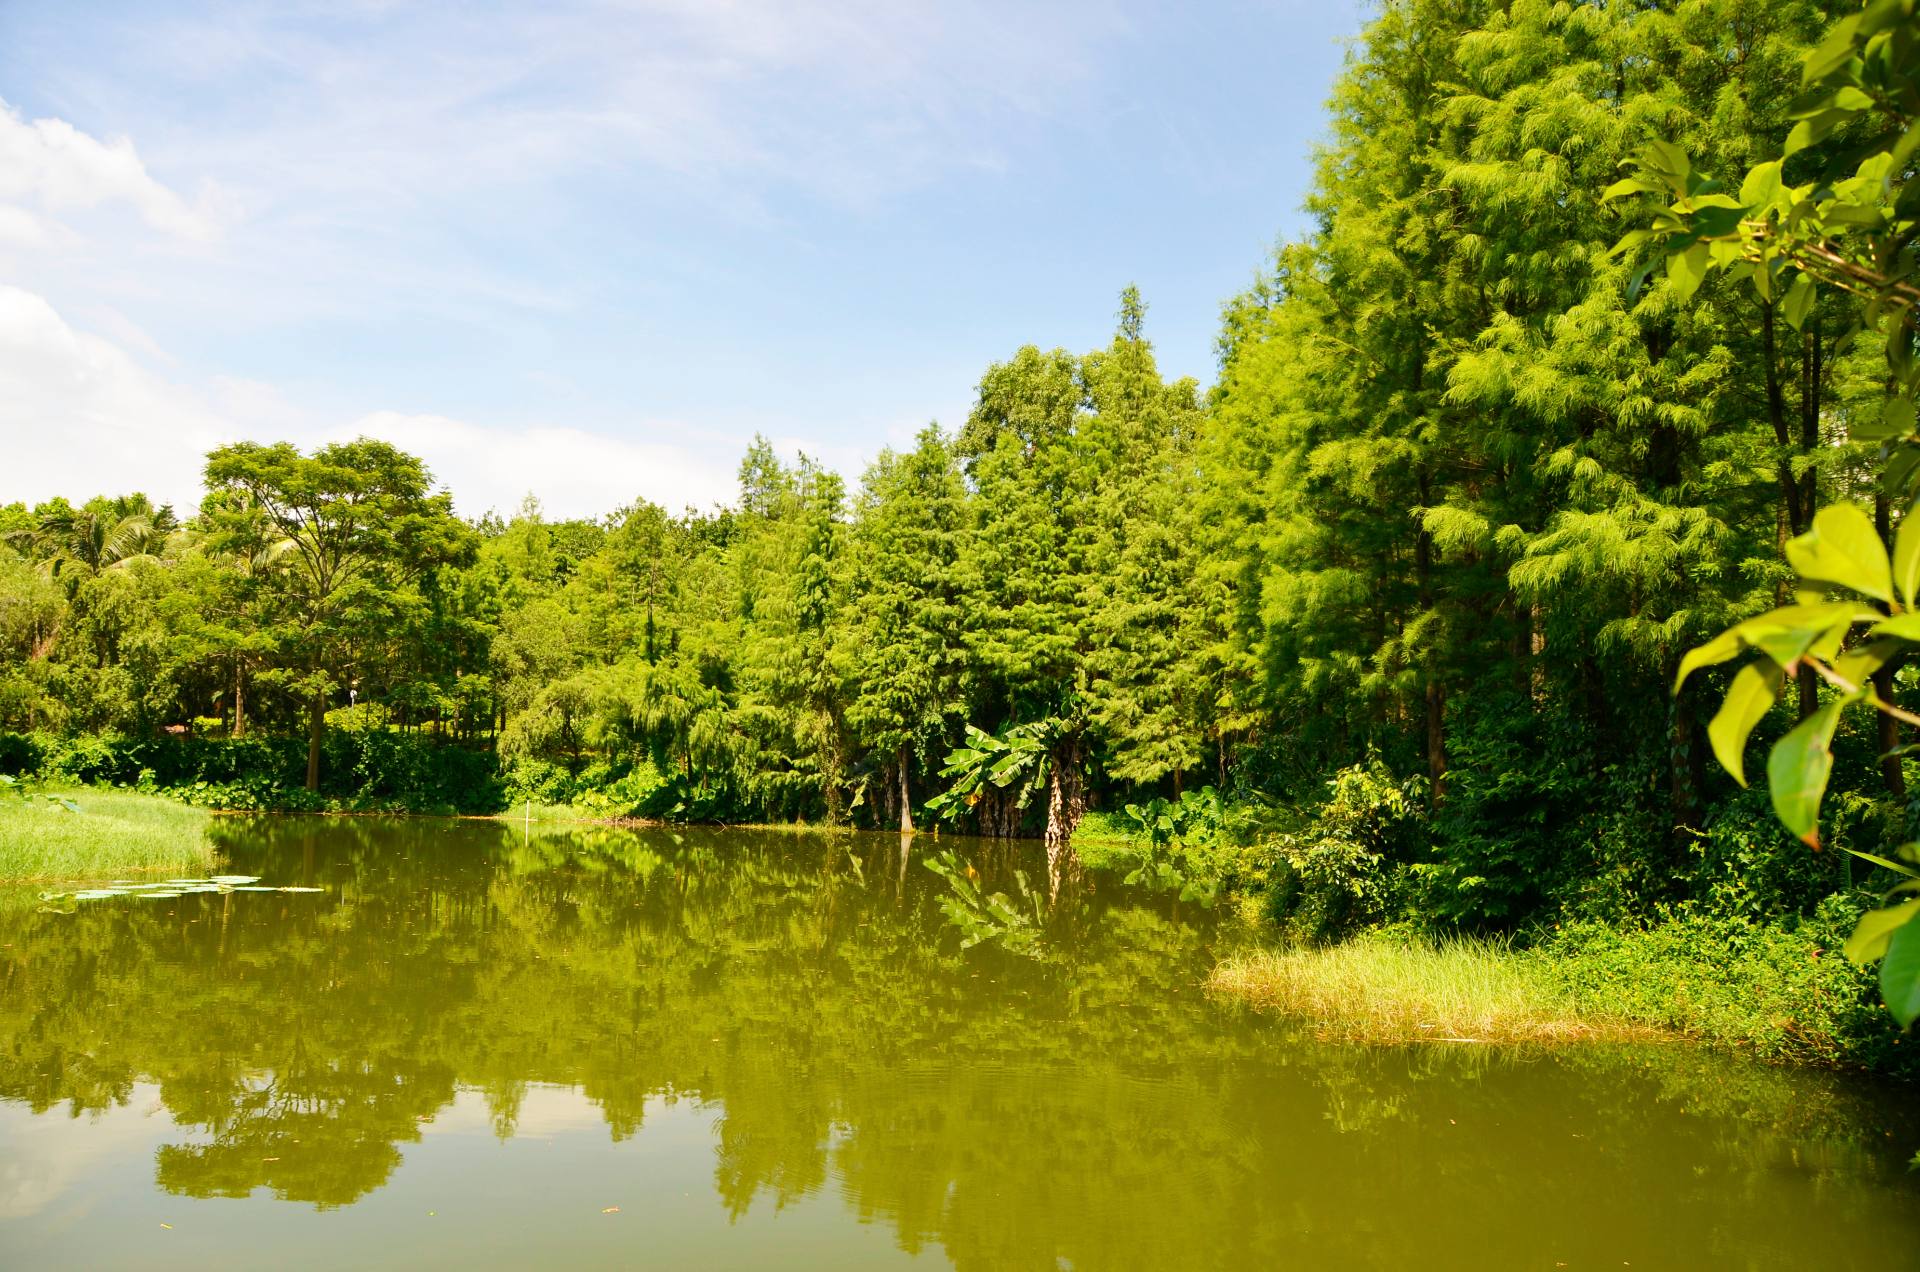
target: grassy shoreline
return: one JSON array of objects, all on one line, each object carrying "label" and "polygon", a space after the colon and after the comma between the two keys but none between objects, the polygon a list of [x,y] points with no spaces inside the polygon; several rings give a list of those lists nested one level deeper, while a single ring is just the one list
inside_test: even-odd
[{"label": "grassy shoreline", "polygon": [[1437,941],[1398,931],[1375,931],[1332,946],[1243,950],[1220,961],[1206,986],[1217,999],[1299,1022],[1330,1041],[1396,1045],[1442,1040],[1480,1043],[1558,1046],[1629,1040],[1683,1039],[1772,1061],[1917,1076],[1920,1047],[1900,1033],[1875,998],[1871,973],[1848,963],[1838,950],[1841,935],[1811,923],[1799,930],[1684,914],[1654,926],[1613,928],[1597,924],[1571,925],[1530,949],[1461,937]]},{"label": "grassy shoreline", "polygon": [[[15,884],[91,881],[109,877],[148,874],[200,874],[213,865],[218,854],[205,833],[214,813],[153,794],[85,787],[39,790],[30,797],[0,799],[0,882]],[[48,798],[49,794],[72,802],[74,809]]]},{"label": "grassy shoreline", "polygon": [[1213,994],[1242,1002],[1256,1010],[1300,1020],[1328,1040],[1383,1045],[1423,1042],[1546,1044],[1653,1039],[1665,1035],[1647,1025],[1585,1008],[1538,959],[1515,954],[1499,944],[1462,938],[1431,942],[1372,937],[1327,947],[1252,951],[1229,958],[1213,970],[1207,986]]}]

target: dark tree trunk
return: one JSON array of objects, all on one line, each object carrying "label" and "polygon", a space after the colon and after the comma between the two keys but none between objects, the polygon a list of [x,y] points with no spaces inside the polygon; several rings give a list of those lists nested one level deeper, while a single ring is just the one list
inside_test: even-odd
[{"label": "dark tree trunk", "polygon": [[974,806],[979,834],[985,838],[1011,838],[1017,831],[1021,813],[1016,793],[995,786],[988,782],[979,789],[979,799]]},{"label": "dark tree trunk", "polygon": [[1512,684],[1516,697],[1527,700],[1531,697],[1533,669],[1532,665],[1534,634],[1531,609],[1514,596],[1510,598],[1516,618],[1512,647]]},{"label": "dark tree trunk", "polygon": [[231,734],[232,738],[242,738],[245,733],[244,670],[243,661],[236,659],[234,681],[234,705],[233,724]]},{"label": "dark tree trunk", "polygon": [[1426,687],[1425,710],[1425,731],[1432,799],[1435,804],[1441,801],[1448,764],[1446,752],[1444,727],[1445,699],[1444,691],[1437,681],[1430,680]]},{"label": "dark tree trunk", "polygon": [[321,755],[325,726],[326,696],[323,692],[316,692],[311,701],[309,713],[309,745],[305,785],[307,790],[317,792],[319,787]]},{"label": "dark tree trunk", "polygon": [[[1818,334],[1811,326],[1803,340],[1797,437],[1791,420],[1781,371],[1774,305],[1766,301],[1762,306],[1762,358],[1768,416],[1778,449],[1776,468],[1782,499],[1783,523],[1780,528],[1781,540],[1804,533],[1810,525],[1818,494],[1816,473],[1811,467],[1798,476],[1793,471],[1793,450],[1809,455],[1819,443],[1819,387],[1822,375],[1821,350]],[[1810,668],[1801,667],[1797,676],[1799,718],[1804,719],[1818,709],[1818,678]]]},{"label": "dark tree trunk", "polygon": [[[1430,654],[1426,672],[1425,703],[1426,748],[1431,785],[1430,800],[1436,806],[1444,796],[1444,779],[1447,767],[1444,734],[1444,693],[1435,661]],[[1415,538],[1415,562],[1420,608],[1425,613],[1432,613],[1435,603],[1433,580],[1433,545],[1431,536],[1423,524]],[[1422,507],[1430,506],[1429,477],[1423,465],[1418,475],[1418,491]]]},{"label": "dark tree trunk", "polygon": [[[1877,742],[1883,781],[1894,800],[1904,806],[1907,799],[1902,758],[1894,753],[1901,745],[1900,721],[1883,711],[1876,712],[1878,729]],[[1872,681],[1876,695],[1889,705],[1893,702],[1895,672],[1901,659],[1897,655],[1876,672]],[[1891,544],[1893,538],[1890,514],[1890,502],[1884,492],[1877,495],[1875,501],[1875,516],[1876,528],[1883,543]]]},{"label": "dark tree trunk", "polygon": [[1702,776],[1697,718],[1691,689],[1684,689],[1673,698],[1670,737],[1670,807],[1677,838],[1686,839],[1680,828],[1696,829],[1700,822]]},{"label": "dark tree trunk", "polygon": [[898,750],[896,758],[897,790],[899,821],[899,830],[904,835],[911,835],[914,831],[908,774],[908,751],[903,747]]},{"label": "dark tree trunk", "polygon": [[1077,730],[1064,737],[1054,748],[1049,785],[1049,805],[1045,841],[1049,872],[1050,895],[1057,900],[1063,883],[1076,865],[1070,840],[1086,808],[1082,768],[1084,747],[1081,734]]}]

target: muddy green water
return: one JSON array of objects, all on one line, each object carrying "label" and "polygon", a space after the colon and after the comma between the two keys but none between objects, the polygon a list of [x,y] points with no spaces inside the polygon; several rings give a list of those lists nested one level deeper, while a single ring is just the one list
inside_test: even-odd
[{"label": "muddy green water", "polygon": [[[222,823],[229,869],[322,891],[93,900],[64,913],[0,910],[0,1268],[869,1267],[918,1260],[967,1268],[1892,1268],[1913,1266],[1920,1241],[1920,1191],[1905,1164],[1920,1143],[1912,1093],[1731,1061],[1678,1045],[1515,1056],[1450,1044],[1381,1051],[1322,1045],[1210,1003],[1198,988],[1221,936],[1164,901],[1096,890],[1076,904],[1049,964],[982,949],[963,955],[935,902],[944,885],[890,839],[771,833],[565,832],[466,822],[288,819]],[[1013,863],[971,844],[991,876]]]}]

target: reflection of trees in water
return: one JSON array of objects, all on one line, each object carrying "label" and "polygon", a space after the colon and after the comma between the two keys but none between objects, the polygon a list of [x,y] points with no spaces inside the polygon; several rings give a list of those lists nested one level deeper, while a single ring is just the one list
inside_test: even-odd
[{"label": "reflection of trees in water", "polygon": [[[1650,1230],[1700,1233],[1700,1252],[1731,1251],[1769,1224],[1866,1223],[1873,1199],[1854,1183],[1890,1168],[1866,1104],[1835,1081],[1728,1065],[1682,1047],[1518,1062],[1473,1051],[1382,1052],[1297,1045],[1196,1006],[1208,934],[1148,908],[1082,895],[1058,963],[954,955],[923,869],[904,870],[896,838],[593,831],[526,836],[494,824],[281,819],[222,825],[235,862],[275,883],[324,882],[331,896],[263,894],[107,905],[0,919],[0,1093],[35,1107],[106,1108],[147,1076],[196,1141],[160,1150],[159,1184],[188,1196],[239,1195],[258,1187],[317,1205],[344,1205],[385,1182],[419,1129],[465,1085],[485,1093],[498,1133],[510,1135],[528,1083],[573,1084],[600,1108],[615,1139],[638,1133],[649,1097],[715,1102],[715,1189],[734,1215],[835,1187],[857,1213],[891,1222],[909,1250],[939,1241],[962,1266],[1067,1258],[1080,1265],[1157,1266],[1290,1258],[1421,1259],[1441,1230],[1504,1194],[1573,1219],[1632,1194]],[[1784,1169],[1843,1182],[1791,1217],[1765,1204]],[[1356,1214],[1357,1180],[1399,1216]]]}]

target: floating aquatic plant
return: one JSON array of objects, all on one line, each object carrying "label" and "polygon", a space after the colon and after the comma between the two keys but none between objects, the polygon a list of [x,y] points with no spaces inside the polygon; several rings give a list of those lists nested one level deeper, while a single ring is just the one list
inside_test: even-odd
[{"label": "floating aquatic plant", "polygon": [[145,883],[122,881],[64,892],[42,893],[41,899],[48,909],[61,909],[63,904],[123,897],[146,899],[172,899],[190,895],[248,892],[323,893],[323,888],[299,885],[277,886],[260,884],[259,876],[224,874],[201,878],[181,878]]}]

